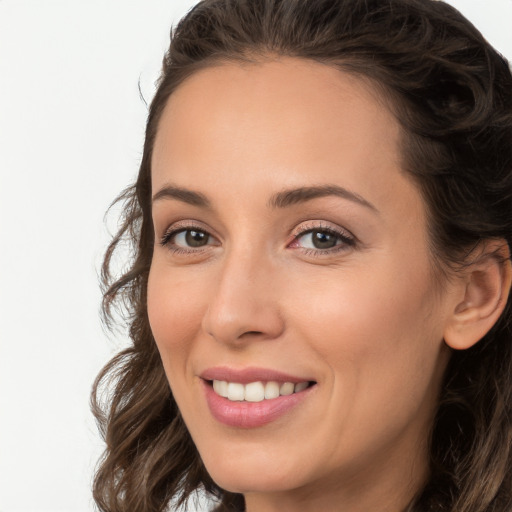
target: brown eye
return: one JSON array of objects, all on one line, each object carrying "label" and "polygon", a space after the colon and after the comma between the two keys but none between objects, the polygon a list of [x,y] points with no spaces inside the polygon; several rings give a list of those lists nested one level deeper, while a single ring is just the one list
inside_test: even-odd
[{"label": "brown eye", "polygon": [[339,240],[339,236],[329,232],[320,230],[313,230],[311,233],[311,242],[315,249],[327,249],[332,248],[336,246]]},{"label": "brown eye", "polygon": [[208,232],[195,228],[191,227],[187,229],[179,229],[167,232],[163,237],[161,241],[161,245],[173,250],[181,250],[185,251],[202,248],[209,245],[217,245],[215,238],[211,236]]},{"label": "brown eye", "polygon": [[334,229],[318,226],[302,231],[295,239],[291,246],[295,248],[300,248],[313,253],[322,254],[322,253],[329,254],[335,251],[346,249],[355,245],[355,239],[346,231],[338,231]]},{"label": "brown eye", "polygon": [[[208,244],[209,239],[209,235],[202,231],[194,230],[190,229],[182,232],[184,234],[185,244],[190,247],[201,247]],[[175,240],[176,244],[177,240],[181,233],[177,233]]]},{"label": "brown eye", "polygon": [[299,245],[304,248],[308,249],[325,250],[333,248],[342,242],[340,235],[329,230],[323,229],[312,229],[302,234],[298,239]]},{"label": "brown eye", "polygon": [[183,229],[171,234],[166,242],[166,244],[170,242],[172,245],[186,249],[189,248],[200,248],[205,246],[210,243],[210,236],[207,232],[196,229],[191,228],[189,229]]}]

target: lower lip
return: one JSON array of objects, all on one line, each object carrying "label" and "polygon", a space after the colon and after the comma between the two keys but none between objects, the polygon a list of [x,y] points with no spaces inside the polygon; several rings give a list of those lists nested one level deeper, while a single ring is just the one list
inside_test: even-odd
[{"label": "lower lip", "polygon": [[315,386],[311,386],[300,392],[285,396],[261,401],[262,402],[231,401],[216,394],[211,385],[203,380],[203,385],[208,406],[213,417],[219,422],[229,426],[241,428],[255,428],[263,426],[274,421],[285,414],[298,405],[307,397]]}]

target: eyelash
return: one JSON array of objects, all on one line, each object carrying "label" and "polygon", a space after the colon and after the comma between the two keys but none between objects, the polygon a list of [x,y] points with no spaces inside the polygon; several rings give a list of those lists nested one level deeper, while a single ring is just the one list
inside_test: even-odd
[{"label": "eyelash", "polygon": [[305,236],[314,232],[321,232],[336,237],[338,242],[334,247],[325,249],[303,248],[298,247],[305,255],[319,257],[329,255],[348,250],[356,245],[356,240],[354,236],[345,230],[335,228],[331,226],[327,226],[320,222],[316,223],[313,223],[308,226],[302,225],[300,229],[293,236],[293,240],[288,246],[292,246]]},{"label": "eyelash", "polygon": [[179,234],[184,232],[191,231],[196,231],[207,234],[210,238],[212,236],[204,228],[197,225],[191,224],[181,226],[173,228],[175,229],[170,229],[165,232],[160,241],[160,245],[167,248],[171,251],[176,254],[188,254],[192,253],[197,254],[203,252],[205,248],[198,248],[194,249],[192,248],[188,249],[171,243],[172,239]]},{"label": "eyelash", "polygon": [[[325,249],[302,248],[303,253],[308,256],[316,256],[331,255],[343,251],[348,250],[356,245],[356,239],[348,231],[335,229],[335,228],[318,223],[303,227],[293,235],[293,239],[287,246],[291,247],[303,237],[316,231],[321,232],[335,237],[342,243],[337,243],[334,247]],[[165,232],[160,241],[160,245],[166,248],[175,254],[201,254],[209,245],[197,248],[186,248],[172,243],[173,238],[179,234],[189,231],[196,231],[206,234],[208,237],[213,238],[211,234],[201,226],[190,224],[176,227]]]}]

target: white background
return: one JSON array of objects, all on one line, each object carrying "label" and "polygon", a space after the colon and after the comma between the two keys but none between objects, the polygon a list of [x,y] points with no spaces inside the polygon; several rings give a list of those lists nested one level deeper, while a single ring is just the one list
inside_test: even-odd
[{"label": "white background", "polygon": [[[141,154],[146,107],[139,96],[138,83],[149,103],[171,27],[193,4],[191,0],[0,0],[0,512],[86,512],[94,509],[90,495],[91,473],[102,446],[88,406],[91,383],[102,366],[125,342],[122,336],[107,336],[102,329],[98,315],[100,299],[97,272],[108,237],[102,217],[111,201],[136,175]],[[452,0],[502,53],[512,60],[512,0]]]}]

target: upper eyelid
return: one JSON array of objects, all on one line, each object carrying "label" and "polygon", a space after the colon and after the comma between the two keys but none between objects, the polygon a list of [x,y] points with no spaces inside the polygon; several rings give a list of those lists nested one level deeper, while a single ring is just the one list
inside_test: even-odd
[{"label": "upper eyelid", "polygon": [[352,239],[356,240],[356,238],[351,231],[345,228],[335,224],[327,223],[325,221],[319,220],[317,221],[305,221],[308,225],[306,226],[302,223],[292,230],[292,235],[294,239],[300,236],[308,233],[315,230],[323,230],[331,232],[335,234],[342,235]]},{"label": "upper eyelid", "polygon": [[292,246],[292,244],[298,243],[298,241],[307,236],[317,231],[330,233],[328,234],[335,237],[342,243],[337,244],[331,248],[321,249],[315,249],[309,248],[306,250],[310,251],[327,252],[335,247],[342,245],[348,245],[353,246],[357,243],[356,239],[352,236],[333,229],[321,228],[323,229],[311,229],[301,232],[292,239],[288,246]]},{"label": "upper eyelid", "polygon": [[176,233],[180,231],[185,231],[189,229],[194,229],[205,232],[214,237],[217,238],[217,236],[212,229],[205,225],[201,222],[193,219],[185,219],[183,220],[175,221],[168,225],[163,231],[163,236],[169,233]]},{"label": "upper eyelid", "polygon": [[[318,229],[323,229],[335,232],[341,232],[355,238],[353,234],[347,229],[337,225],[333,225],[322,220],[315,220],[311,221],[304,221],[296,225],[291,231],[291,235],[296,235],[305,233],[308,231]],[[180,230],[195,229],[207,232],[210,235],[219,238],[210,227],[206,226],[201,222],[193,219],[187,220],[176,221],[170,224],[164,229],[163,234],[180,231]],[[305,222],[309,225],[304,226]]]}]

